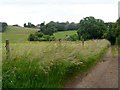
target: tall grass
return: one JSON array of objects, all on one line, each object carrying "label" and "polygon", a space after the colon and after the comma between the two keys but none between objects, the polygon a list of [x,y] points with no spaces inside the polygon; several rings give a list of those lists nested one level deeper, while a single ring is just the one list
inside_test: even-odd
[{"label": "tall grass", "polygon": [[112,54],[113,56],[118,55],[118,50],[117,46],[113,45],[115,46],[112,46]]},{"label": "tall grass", "polygon": [[105,52],[109,44],[110,43],[106,40],[96,40],[94,41],[87,41],[85,42],[85,46],[82,46],[81,42],[77,41],[77,42],[38,42],[20,43],[16,43],[10,44],[11,50],[11,55],[9,59],[6,59],[4,44],[3,45],[3,76],[3,82],[2,84],[3,88],[49,88],[57,88],[61,87],[67,82],[69,78],[77,72],[81,73],[87,70],[98,62]]}]

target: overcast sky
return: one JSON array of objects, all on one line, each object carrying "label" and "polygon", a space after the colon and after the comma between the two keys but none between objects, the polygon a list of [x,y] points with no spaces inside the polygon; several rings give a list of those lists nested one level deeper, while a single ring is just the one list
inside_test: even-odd
[{"label": "overcast sky", "polygon": [[36,25],[37,24],[39,24],[44,21],[47,23],[50,21],[55,21],[55,22],[59,21],[60,22],[64,22],[68,21],[70,22],[74,22],[78,23],[82,18],[89,16],[93,16],[96,18],[104,20],[106,22],[115,22],[118,18],[118,1],[120,0],[0,0],[0,21],[3,22],[7,22],[9,25],[18,24],[22,26],[26,22],[30,22]]}]

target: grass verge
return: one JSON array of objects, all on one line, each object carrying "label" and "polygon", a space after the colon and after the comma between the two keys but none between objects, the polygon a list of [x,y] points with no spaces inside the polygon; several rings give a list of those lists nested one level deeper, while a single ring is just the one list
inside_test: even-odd
[{"label": "grass verge", "polygon": [[[2,87],[5,88],[61,88],[69,79],[72,76],[76,73],[81,73],[87,70],[93,66],[98,62],[100,61],[100,59],[108,48],[109,42],[106,40],[96,40],[92,41],[86,41],[84,46],[83,47],[80,41],[74,42],[39,42],[19,43],[15,43],[11,44],[11,55],[9,59],[6,59],[5,50],[3,47],[3,66],[2,73],[3,71]],[[3,46],[4,48],[4,43]]]}]

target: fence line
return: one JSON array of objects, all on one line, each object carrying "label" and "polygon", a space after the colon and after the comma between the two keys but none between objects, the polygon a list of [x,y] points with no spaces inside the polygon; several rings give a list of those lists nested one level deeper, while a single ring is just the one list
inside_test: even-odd
[{"label": "fence line", "polygon": [[6,49],[6,58],[8,59],[10,56],[10,51],[9,40],[6,40],[6,47],[5,45]]}]

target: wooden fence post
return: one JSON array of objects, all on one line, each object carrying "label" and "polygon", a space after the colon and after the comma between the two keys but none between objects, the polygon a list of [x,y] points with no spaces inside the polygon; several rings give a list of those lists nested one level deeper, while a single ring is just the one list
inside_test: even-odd
[{"label": "wooden fence post", "polygon": [[84,47],[84,39],[82,35],[81,38],[82,44]]},{"label": "wooden fence post", "polygon": [[8,59],[10,55],[10,51],[9,40],[6,40],[6,47],[5,45],[6,49],[6,55],[7,59]]},{"label": "wooden fence post", "polygon": [[84,47],[84,39],[82,39],[82,44]]}]

